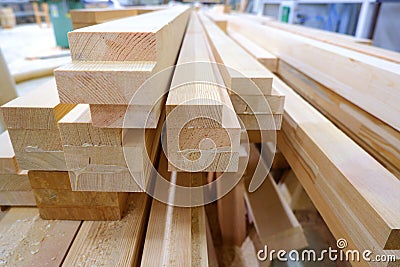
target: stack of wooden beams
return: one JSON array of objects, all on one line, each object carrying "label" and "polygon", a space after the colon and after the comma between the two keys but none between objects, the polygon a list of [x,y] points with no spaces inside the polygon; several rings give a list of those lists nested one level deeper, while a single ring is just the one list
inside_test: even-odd
[{"label": "stack of wooden beams", "polygon": [[[398,112],[399,95],[395,92],[400,79],[400,57],[398,53],[359,44],[354,39],[347,37],[339,42],[330,34],[323,34],[296,26],[283,25],[277,22],[261,24],[254,19],[240,16],[225,16],[228,21],[228,30],[241,34],[257,45],[279,56],[280,63],[277,72],[285,81],[343,130],[347,134],[396,176],[400,178],[400,124],[398,116],[394,115]],[[355,77],[370,77],[370,79]]]},{"label": "stack of wooden beams", "polygon": [[166,104],[167,114],[167,142],[169,169],[174,170],[196,172],[201,171],[236,172],[238,167],[240,139],[240,126],[224,83],[213,56],[207,41],[206,36],[196,13],[192,12],[191,17],[182,46]]},{"label": "stack of wooden beams", "polygon": [[[153,163],[156,158],[163,121],[165,94],[168,90],[172,72],[171,66],[175,64],[189,14],[188,7],[177,7],[122,19],[73,31],[69,35],[71,54],[73,62],[56,70],[55,74],[61,103],[80,104],[59,123],[69,173],[73,190],[88,191],[123,192],[134,192],[143,191],[144,180],[148,178],[151,167],[147,155]],[[154,74],[155,78],[146,82]],[[136,181],[140,181],[140,187]],[[156,73],[163,70],[161,74]]]},{"label": "stack of wooden beams", "polygon": [[[3,116],[9,131],[4,134],[4,139],[7,143],[8,134],[12,144],[9,154],[14,150],[17,167],[30,171],[20,171],[17,175],[4,177],[5,186],[11,190],[22,191],[26,194],[34,194],[36,203],[32,203],[33,199],[28,196],[8,202],[9,205],[37,205],[42,218],[51,219],[59,219],[80,220],[84,219],[99,220],[116,220],[121,218],[124,207],[124,202],[126,195],[118,193],[87,192],[88,196],[77,191],[73,193],[68,175],[66,162],[58,123],[63,117],[74,109],[75,104],[61,104],[56,89],[55,81],[51,80],[26,95],[17,98],[2,106]],[[19,179],[20,184],[13,186],[15,177]]]},{"label": "stack of wooden beams", "polygon": [[201,14],[201,19],[207,33],[208,39],[220,68],[225,84],[230,90],[230,96],[234,107],[240,121],[247,130],[266,131],[270,131],[279,130],[281,126],[284,102],[284,96],[277,91],[272,86],[272,73],[263,67],[262,65],[221,30],[205,15]]},{"label": "stack of wooden beams", "polygon": [[29,182],[27,170],[20,170],[16,161],[11,141],[7,130],[0,135],[0,202],[0,206],[34,206],[36,205],[33,193]]},{"label": "stack of wooden beams", "polygon": [[[400,73],[399,64],[394,62],[399,55],[391,52],[383,52],[379,49],[367,48],[361,50],[362,46],[354,45],[349,41],[344,42],[347,49],[342,46],[334,46],[326,40],[315,40],[319,38],[307,38],[298,33],[288,32],[288,26],[283,26],[285,30],[275,25],[257,23],[239,16],[226,16],[228,20],[228,31],[241,34],[262,48],[270,51],[279,56],[279,64],[277,72],[312,103],[321,110],[366,150],[359,147],[338,129],[278,78],[274,78],[273,87],[285,95],[287,99],[282,126],[282,130],[278,133],[278,147],[301,182],[306,191],[336,238],[345,238],[349,243],[347,249],[357,249],[361,251],[373,247],[376,254],[395,255],[397,261],[393,263],[386,263],[385,266],[397,266],[399,259],[399,210],[398,201],[400,189],[398,166],[398,155],[399,140],[398,117],[394,116],[398,96],[394,89],[398,88]],[[361,261],[352,264],[362,266],[368,263]],[[361,75],[372,79],[353,79]],[[371,153],[383,166],[370,156],[367,152]],[[336,68],[339,64],[347,73]],[[321,56],[315,61],[315,53]],[[394,54],[394,57],[386,58],[388,54]],[[257,52],[251,54],[256,57]]]}]

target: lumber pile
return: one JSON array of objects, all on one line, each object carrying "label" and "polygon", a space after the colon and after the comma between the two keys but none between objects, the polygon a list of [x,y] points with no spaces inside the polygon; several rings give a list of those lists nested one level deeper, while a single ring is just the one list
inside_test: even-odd
[{"label": "lumber pile", "polygon": [[241,122],[247,130],[261,130],[266,131],[279,130],[281,123],[283,110],[284,96],[272,89],[272,73],[267,70],[256,60],[231,39],[222,31],[207,17],[201,13],[201,19],[208,36],[209,41],[222,74],[225,84],[230,90],[230,96],[236,112]]},{"label": "lumber pile", "polygon": [[[222,246],[236,249],[236,262],[228,266],[270,266],[271,262],[256,262],[257,252],[266,245],[271,250],[300,250],[310,245],[296,210],[314,210],[314,205],[336,239],[346,238],[345,252],[371,250],[373,255],[396,256],[395,262],[351,261],[354,266],[399,266],[400,242],[399,117],[398,96],[400,70],[395,58],[387,60],[388,55],[373,48],[364,48],[352,38],[341,36],[333,43],[333,35],[310,31],[251,16],[205,14],[179,6],[167,9],[107,22],[73,31],[69,34],[72,62],[55,71],[57,88],[51,83],[36,90],[34,94],[18,98],[1,107],[9,131],[0,136],[1,149],[0,158],[0,201],[20,200],[27,177],[38,209],[12,208],[0,217],[0,261],[12,265],[36,265],[53,261],[55,265],[70,266],[126,265],[141,266],[217,266]],[[230,182],[234,187],[215,203],[205,206],[214,196],[221,196]],[[104,11],[104,20],[115,18],[118,12]],[[87,16],[100,21],[101,12],[86,12]],[[228,23],[226,32],[209,18]],[[42,218],[76,220],[72,222],[42,220],[37,217],[38,212]],[[259,151],[254,142],[263,142]],[[16,220],[19,231],[10,224]],[[8,188],[16,194],[8,196]],[[165,147],[160,150],[161,138]]]},{"label": "lumber pile", "polygon": [[29,183],[28,175],[26,170],[20,170],[16,161],[13,149],[8,132],[7,130],[0,135],[0,202],[0,206],[34,206],[36,205],[35,201],[30,184]]},{"label": "lumber pile", "polygon": [[214,62],[214,58],[207,43],[205,34],[196,13],[192,12],[172,81],[166,104],[167,145],[169,165],[170,170],[190,171],[194,172],[203,171],[236,172],[238,167],[240,139],[240,126],[224,83],[217,67]]},{"label": "lumber pile", "polygon": [[[399,83],[399,54],[374,47],[361,46],[362,49],[340,46],[336,43],[328,42],[324,39],[319,39],[319,31],[315,32],[299,26],[291,27],[277,23],[261,25],[252,18],[240,16],[230,16],[224,15],[229,22],[228,31],[232,31],[246,36],[249,41],[279,56],[280,62],[277,72],[291,87],[337,125],[363,148],[394,174],[400,178],[399,164],[400,160],[400,133],[397,125],[394,106],[396,106],[396,89]],[[311,60],[318,50],[326,60],[319,58],[315,62]],[[289,51],[292,45],[297,48],[298,52]],[[353,77],[371,77],[371,79],[353,79]],[[339,43],[350,43],[349,39]],[[269,42],[263,42],[264,38],[268,38]],[[331,61],[327,58],[336,58]],[[320,66],[320,62],[326,62]],[[305,37],[303,32],[308,33]]]}]

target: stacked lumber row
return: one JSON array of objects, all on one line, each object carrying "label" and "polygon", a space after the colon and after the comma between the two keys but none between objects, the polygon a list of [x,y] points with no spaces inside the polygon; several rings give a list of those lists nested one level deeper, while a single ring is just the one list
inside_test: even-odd
[{"label": "stacked lumber row", "polygon": [[77,9],[71,10],[71,18],[73,29],[77,29],[94,25],[121,18],[127,17],[134,16],[146,13],[160,10],[166,8],[166,6],[160,6],[145,6],[135,7],[120,9],[96,8],[88,9]]},{"label": "stacked lumber row", "polygon": [[284,102],[284,96],[272,88],[272,73],[265,68],[247,52],[231,39],[208,18],[203,14],[201,14],[201,19],[207,34],[208,39],[221,72],[222,76],[227,87],[230,91],[230,96],[235,110],[244,128],[248,130],[269,131],[279,130],[281,126]]},{"label": "stacked lumber row", "polygon": [[[17,98],[2,106],[3,117],[9,130],[2,135],[4,146],[5,159],[2,169],[8,170],[8,174],[1,177],[2,179],[5,201],[2,205],[37,205],[41,217],[46,219],[91,220],[116,220],[120,219],[125,206],[126,194],[118,193],[88,192],[73,192],[67,170],[67,165],[64,155],[64,148],[58,124],[65,116],[74,110],[75,104],[60,104],[58,97],[55,81],[51,80],[26,95]],[[19,171],[18,167],[29,171]],[[14,165],[16,169],[10,169]],[[15,150],[15,159],[13,154]]]},{"label": "stacked lumber row", "polygon": [[63,171],[67,170],[63,150],[62,143],[58,127],[57,122],[75,106],[70,104],[61,104],[58,98],[57,92],[54,80],[50,80],[31,92],[15,99],[5,104],[1,108],[3,115],[14,150],[16,159],[20,168],[24,170],[38,170]]},{"label": "stacked lumber row", "polygon": [[[59,123],[71,184],[73,190],[86,191],[127,192],[137,192],[143,190],[152,168],[151,163],[156,159],[163,122],[163,108],[172,73],[171,67],[176,61],[189,14],[188,7],[175,7],[174,8],[109,22],[73,31],[69,35],[71,54],[73,62],[56,70],[55,74],[61,103],[79,104]],[[152,80],[145,81],[155,74]]]},{"label": "stacked lumber row", "polygon": [[166,122],[167,128],[167,145],[169,165],[169,170],[196,172],[201,171],[236,172],[238,167],[241,128],[233,108],[230,98],[207,41],[206,36],[197,14],[192,12],[172,81],[166,104],[167,118]]},{"label": "stacked lumber row", "polygon": [[[49,221],[38,218],[38,212],[36,208],[12,208],[2,216],[0,231],[0,248],[2,252],[0,260],[10,265],[36,266],[41,265],[72,266],[90,266],[94,265],[117,266],[175,266],[181,263],[186,266],[208,266],[208,242],[212,242],[206,234],[207,221],[205,216],[204,207],[188,208],[173,207],[154,200],[152,205],[146,193],[135,193],[128,196],[126,212],[121,220],[112,222],[100,221],[65,221],[57,220]],[[179,184],[186,185],[198,185],[205,173],[187,174],[179,173],[177,179]],[[166,157],[162,157],[158,170],[166,179],[170,179],[172,173],[168,173]],[[193,175],[200,180],[190,179]],[[168,190],[173,198],[173,191]]]},{"label": "stacked lumber row", "polygon": [[[274,78],[274,87],[286,96],[287,100],[282,128],[278,135],[278,146],[333,233],[336,238],[345,238],[349,243],[347,249],[357,249],[361,251],[373,247],[376,254],[388,255],[392,254],[399,258],[399,209],[398,202],[400,187],[399,180],[338,129],[311,106],[303,100],[289,87],[277,78]],[[325,48],[326,52],[339,53],[347,52],[350,58],[357,57],[358,71],[373,68],[379,69],[384,77],[392,77],[393,87],[396,88],[396,75],[397,65],[351,51],[345,51],[340,48],[324,47],[327,45],[285,33],[281,33],[277,29],[260,25],[244,19],[235,18],[229,19],[228,30],[233,29],[259,45],[280,52],[280,67],[282,62],[291,60],[291,65],[296,64],[301,71],[316,71],[305,64],[316,64],[310,54],[301,60],[292,55],[293,47],[289,48],[289,36],[292,41],[299,39],[308,44],[316,45],[319,49]],[[367,263],[363,262],[353,264],[364,266],[382,266],[377,263]],[[381,122],[374,126],[377,131],[389,127]],[[381,87],[385,88],[385,83],[381,80],[374,80],[376,84],[381,83]],[[353,91],[362,89],[356,84],[352,84]],[[383,140],[375,140],[382,148]],[[351,72],[351,68],[344,63],[343,66]],[[334,73],[326,71],[323,77]],[[389,108],[385,107],[386,112],[394,112]],[[398,262],[385,264],[396,266]],[[330,61],[325,61],[324,65],[329,65]],[[393,102],[388,102],[388,106],[393,106]],[[322,98],[320,94],[313,99]],[[371,111],[364,108],[363,113]],[[372,65],[367,59],[377,64]],[[393,68],[385,69],[390,64]],[[399,134],[394,128],[392,132]],[[306,45],[301,49],[308,49]],[[355,61],[350,61],[350,66]]]},{"label": "stacked lumber row", "polygon": [[400,123],[398,119],[398,96],[397,92],[400,76],[399,54],[373,47],[355,45],[354,42],[346,41],[346,47],[330,42],[327,38],[321,39],[311,31],[305,36],[297,27],[293,28],[277,23],[262,25],[254,20],[238,16],[224,16],[229,20],[228,30],[242,35],[255,44],[279,56],[280,63],[277,72],[286,81],[300,94],[309,101],[330,119],[396,176],[400,178],[400,127]]},{"label": "stacked lumber row", "polygon": [[34,206],[36,205],[33,193],[29,182],[28,175],[26,170],[20,170],[16,161],[14,152],[8,132],[7,130],[0,135],[0,206]]}]

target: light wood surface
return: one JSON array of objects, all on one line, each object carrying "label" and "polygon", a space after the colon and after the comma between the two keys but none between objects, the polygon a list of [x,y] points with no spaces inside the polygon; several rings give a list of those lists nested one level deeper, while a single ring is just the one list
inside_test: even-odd
[{"label": "light wood surface", "polygon": [[265,49],[256,44],[241,34],[237,32],[230,29],[231,30],[227,31],[228,35],[234,40],[244,49],[254,57],[264,66],[269,70],[272,72],[276,72],[278,67],[278,58]]},{"label": "light wood surface", "polygon": [[29,177],[39,211],[41,217],[46,219],[75,220],[120,220],[124,211],[127,197],[127,193],[99,192],[72,192],[68,172],[31,171],[28,172]]},{"label": "light wood surface", "polygon": [[114,222],[88,221],[83,222],[81,227],[64,261],[62,266],[91,266],[95,265],[114,266],[136,266],[139,262],[142,241],[146,222],[148,205],[148,196],[144,193],[138,193],[136,194],[131,194],[128,199],[127,210],[122,220]]},{"label": "light wood surface", "polygon": [[[213,56],[207,43],[206,37],[196,13],[192,11],[187,31],[184,38],[177,66],[175,70],[166,104],[167,120],[167,145],[170,170],[222,171],[226,170],[235,171],[238,164],[237,157],[229,161],[229,155],[238,154],[240,142],[240,126],[227,91],[224,87],[224,83],[218,69],[213,63]],[[201,147],[201,143],[206,139],[211,139],[214,147]],[[220,160],[223,153],[227,160]],[[198,146],[205,151],[200,152]],[[216,153],[210,153],[215,149]]]},{"label": "light wood surface", "polygon": [[283,60],[318,82],[322,83],[331,90],[387,124],[396,130],[400,131],[400,116],[393,115],[400,112],[399,108],[400,96],[396,93],[400,82],[400,65],[395,63],[337,46],[298,35],[269,26],[261,25],[232,15],[229,19],[229,27],[239,32],[259,45],[277,55]]},{"label": "light wood surface", "polygon": [[[282,93],[286,95],[287,104],[285,108],[284,120],[282,124],[282,133],[278,133],[278,147],[284,155],[309,195],[314,191],[330,197],[326,200],[331,208],[323,211],[319,209],[326,221],[330,225],[346,220],[363,220],[363,225],[354,226],[345,225],[346,235],[351,236],[354,242],[355,234],[372,237],[380,249],[386,248],[397,249],[399,245],[397,236],[400,229],[397,210],[400,209],[398,200],[400,191],[400,181],[324,117],[278,78],[274,78],[274,82]],[[299,164],[296,159],[306,163],[309,173],[306,177],[295,170]],[[357,246],[365,246],[369,243],[357,242]],[[318,200],[312,198],[318,209]],[[338,239],[337,233],[331,229]],[[341,213],[346,209],[346,214]],[[326,218],[328,213],[331,218]],[[286,145],[281,144],[283,140]],[[291,154],[295,151],[295,155]]]},{"label": "light wood surface", "polygon": [[[221,65],[221,70],[226,86],[239,94],[270,94],[272,87],[272,73],[265,69],[262,65],[235,42],[231,39],[221,30],[207,17],[202,12],[199,15],[206,32],[215,57],[217,62],[226,66]],[[251,86],[250,80],[256,84],[259,90]]]},{"label": "light wood surface", "polygon": [[42,220],[39,216],[37,208],[13,207],[1,218],[0,237],[1,260],[11,266],[59,266],[63,261],[64,257],[81,225],[81,221],[52,221]]}]

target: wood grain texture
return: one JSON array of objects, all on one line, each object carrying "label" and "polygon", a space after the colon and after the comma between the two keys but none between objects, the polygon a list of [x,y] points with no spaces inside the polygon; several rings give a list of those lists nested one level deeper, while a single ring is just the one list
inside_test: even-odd
[{"label": "wood grain texture", "polygon": [[26,171],[22,171],[18,174],[0,174],[0,206],[36,206],[35,198],[30,185],[28,176]]},{"label": "wood grain texture", "polygon": [[230,29],[231,30],[227,31],[228,35],[234,40],[244,49],[260,62],[265,67],[272,72],[276,72],[278,67],[278,58],[265,49],[256,44],[241,34],[237,32]]},{"label": "wood grain texture", "polygon": [[[203,14],[200,13],[200,17],[205,30],[216,60],[220,65],[221,72],[226,86],[238,94],[270,94],[272,87],[272,73],[266,69],[255,59],[242,48],[237,43],[231,39],[221,30],[207,17]],[[252,85],[253,82],[256,86]]]},{"label": "wood grain texture", "polygon": [[115,222],[85,221],[82,225],[64,261],[62,266],[91,266],[95,265],[114,266],[137,266],[139,262],[141,246],[146,222],[146,216],[148,205],[148,196],[144,193],[138,193],[129,195],[127,210],[122,220]]},{"label": "wood grain texture", "polygon": [[[178,61],[171,84],[171,88],[167,98],[166,107],[167,118],[166,122],[167,128],[167,145],[170,170],[215,171],[222,171],[226,170],[235,171],[238,163],[237,157],[230,161],[230,155],[237,154],[240,143],[240,126],[235,113],[227,91],[224,87],[224,82],[217,68],[213,63],[213,56],[207,43],[206,37],[196,13],[192,12],[187,31],[184,38]],[[210,147],[202,141],[211,139],[213,143]],[[221,160],[222,156],[227,160]],[[199,148],[203,150],[201,154]]]},{"label": "wood grain texture", "polygon": [[63,66],[55,70],[55,74],[57,81],[57,88],[59,92],[60,98],[63,102],[81,104],[128,104],[137,90],[154,72],[157,62],[149,61],[121,62],[94,62],[78,61]]},{"label": "wood grain texture", "polygon": [[262,24],[270,26],[296,34],[320,41],[338,46],[368,55],[396,63],[400,63],[400,53],[375,46],[371,45],[373,41],[369,39],[357,38],[351,35],[340,34],[338,33],[307,27],[300,25],[290,25],[276,21],[276,20],[261,16],[257,16],[246,14],[234,14],[236,15],[253,21],[257,21]]},{"label": "wood grain texture", "polygon": [[370,154],[395,175],[400,179],[400,133],[394,129],[353,104],[323,85],[315,81],[283,61],[281,61],[278,70],[280,77],[298,93],[308,101],[343,131],[353,139],[359,145]]},{"label": "wood grain texture", "polygon": [[158,124],[158,128],[155,130],[128,129],[128,130],[105,128],[99,128],[93,127],[88,105],[79,105],[63,118],[59,124],[62,138],[65,157],[73,190],[84,191],[127,192],[141,192],[142,190],[137,183],[137,181],[147,181],[151,171],[151,163],[145,158],[149,157],[151,162],[155,162],[159,143],[163,118]]},{"label": "wood grain texture", "polygon": [[[246,202],[251,212],[255,227],[262,244],[268,244],[269,249],[273,249],[278,250],[282,249],[288,251],[293,250],[299,250],[308,246],[308,244],[301,226],[290,207],[281,194],[276,184],[271,175],[267,175],[268,171],[267,167],[262,158],[260,163],[266,174],[266,178],[261,186],[255,192],[249,193],[246,189],[245,196]],[[260,154],[255,146],[251,144],[250,149],[250,156],[244,181],[247,189],[260,159]]]},{"label": "wood grain texture", "polygon": [[19,170],[12,145],[8,132],[9,131],[4,131],[4,132],[0,134],[0,174],[16,174],[20,171]]},{"label": "wood grain texture", "polygon": [[[329,194],[329,198],[325,200],[332,205],[326,212],[330,212],[331,218],[324,216],[326,221],[331,220],[330,224],[345,220],[363,218],[363,225],[353,226],[345,226],[346,233],[354,239],[354,233],[373,238],[380,249],[397,249],[399,238],[394,238],[400,230],[397,210],[399,210],[398,204],[400,181],[324,117],[278,78],[274,78],[274,82],[279,86],[279,90],[286,95],[287,104],[282,125],[283,134],[278,134],[278,146],[293,169],[307,192],[316,191],[320,194]],[[296,151],[296,158],[301,157],[302,164],[307,164],[301,168],[307,168],[309,178],[302,178],[295,168],[299,163],[294,162],[292,151]],[[358,247],[369,243],[357,242]],[[288,145],[282,147],[282,138]],[[317,199],[312,199],[318,209]],[[346,212],[346,216],[342,214],[344,208]],[[302,110],[301,114],[297,110]]]},{"label": "wood grain texture", "polygon": [[14,207],[5,213],[1,220],[0,235],[0,248],[2,252],[0,258],[1,261],[9,266],[59,266],[63,261],[64,257],[81,225],[81,221],[52,221],[42,220],[39,216],[37,208],[30,208]]},{"label": "wood grain texture", "polygon": [[[141,266],[208,266],[207,240],[206,231],[206,220],[204,206],[189,208],[177,207],[153,200],[146,235],[142,257]],[[175,182],[180,185],[187,186],[194,186],[199,185],[197,180],[189,173],[178,173]],[[171,174],[167,170],[167,161],[165,157],[161,157],[158,171],[164,178],[170,180]],[[183,196],[175,195],[175,191],[171,189],[168,194],[170,199]],[[204,172],[201,178],[205,179]],[[199,178],[198,174],[195,178]]]},{"label": "wood grain texture", "polygon": [[400,116],[393,115],[400,112],[398,104],[400,99],[397,93],[400,76],[400,65],[395,63],[337,46],[298,35],[269,26],[263,25],[233,16],[229,20],[229,27],[241,33],[262,47],[267,49],[289,64],[298,69],[311,78],[325,85],[331,90],[387,124],[398,131],[400,130]]},{"label": "wood grain texture", "polygon": [[187,7],[178,6],[169,9],[145,14],[138,16],[116,20],[76,30],[72,32],[68,35],[72,59],[80,61],[155,61],[159,62],[170,57],[170,53],[178,48],[173,45],[180,42],[179,38],[175,38],[180,35],[176,28],[181,26],[181,33],[183,33],[189,13]]},{"label": "wood grain texture", "polygon": [[3,114],[4,120],[8,128],[13,129],[57,129],[57,122],[76,105],[66,104],[61,104],[58,96],[55,82],[52,80],[29,93],[15,99],[2,106],[1,110]]},{"label": "wood grain texture", "polygon": [[29,171],[29,180],[32,180],[32,186],[39,212],[42,218],[47,219],[78,220],[120,220],[125,208],[127,193],[97,192],[72,192],[71,186],[67,187],[69,180],[68,172]]},{"label": "wood grain texture", "polygon": [[90,23],[97,24],[112,20],[119,19],[124,17],[128,17],[137,15],[164,9],[167,7],[161,5],[159,6],[146,6],[132,7],[121,9],[98,8],[84,9],[77,9],[71,10],[71,19],[74,26],[77,23]]}]

